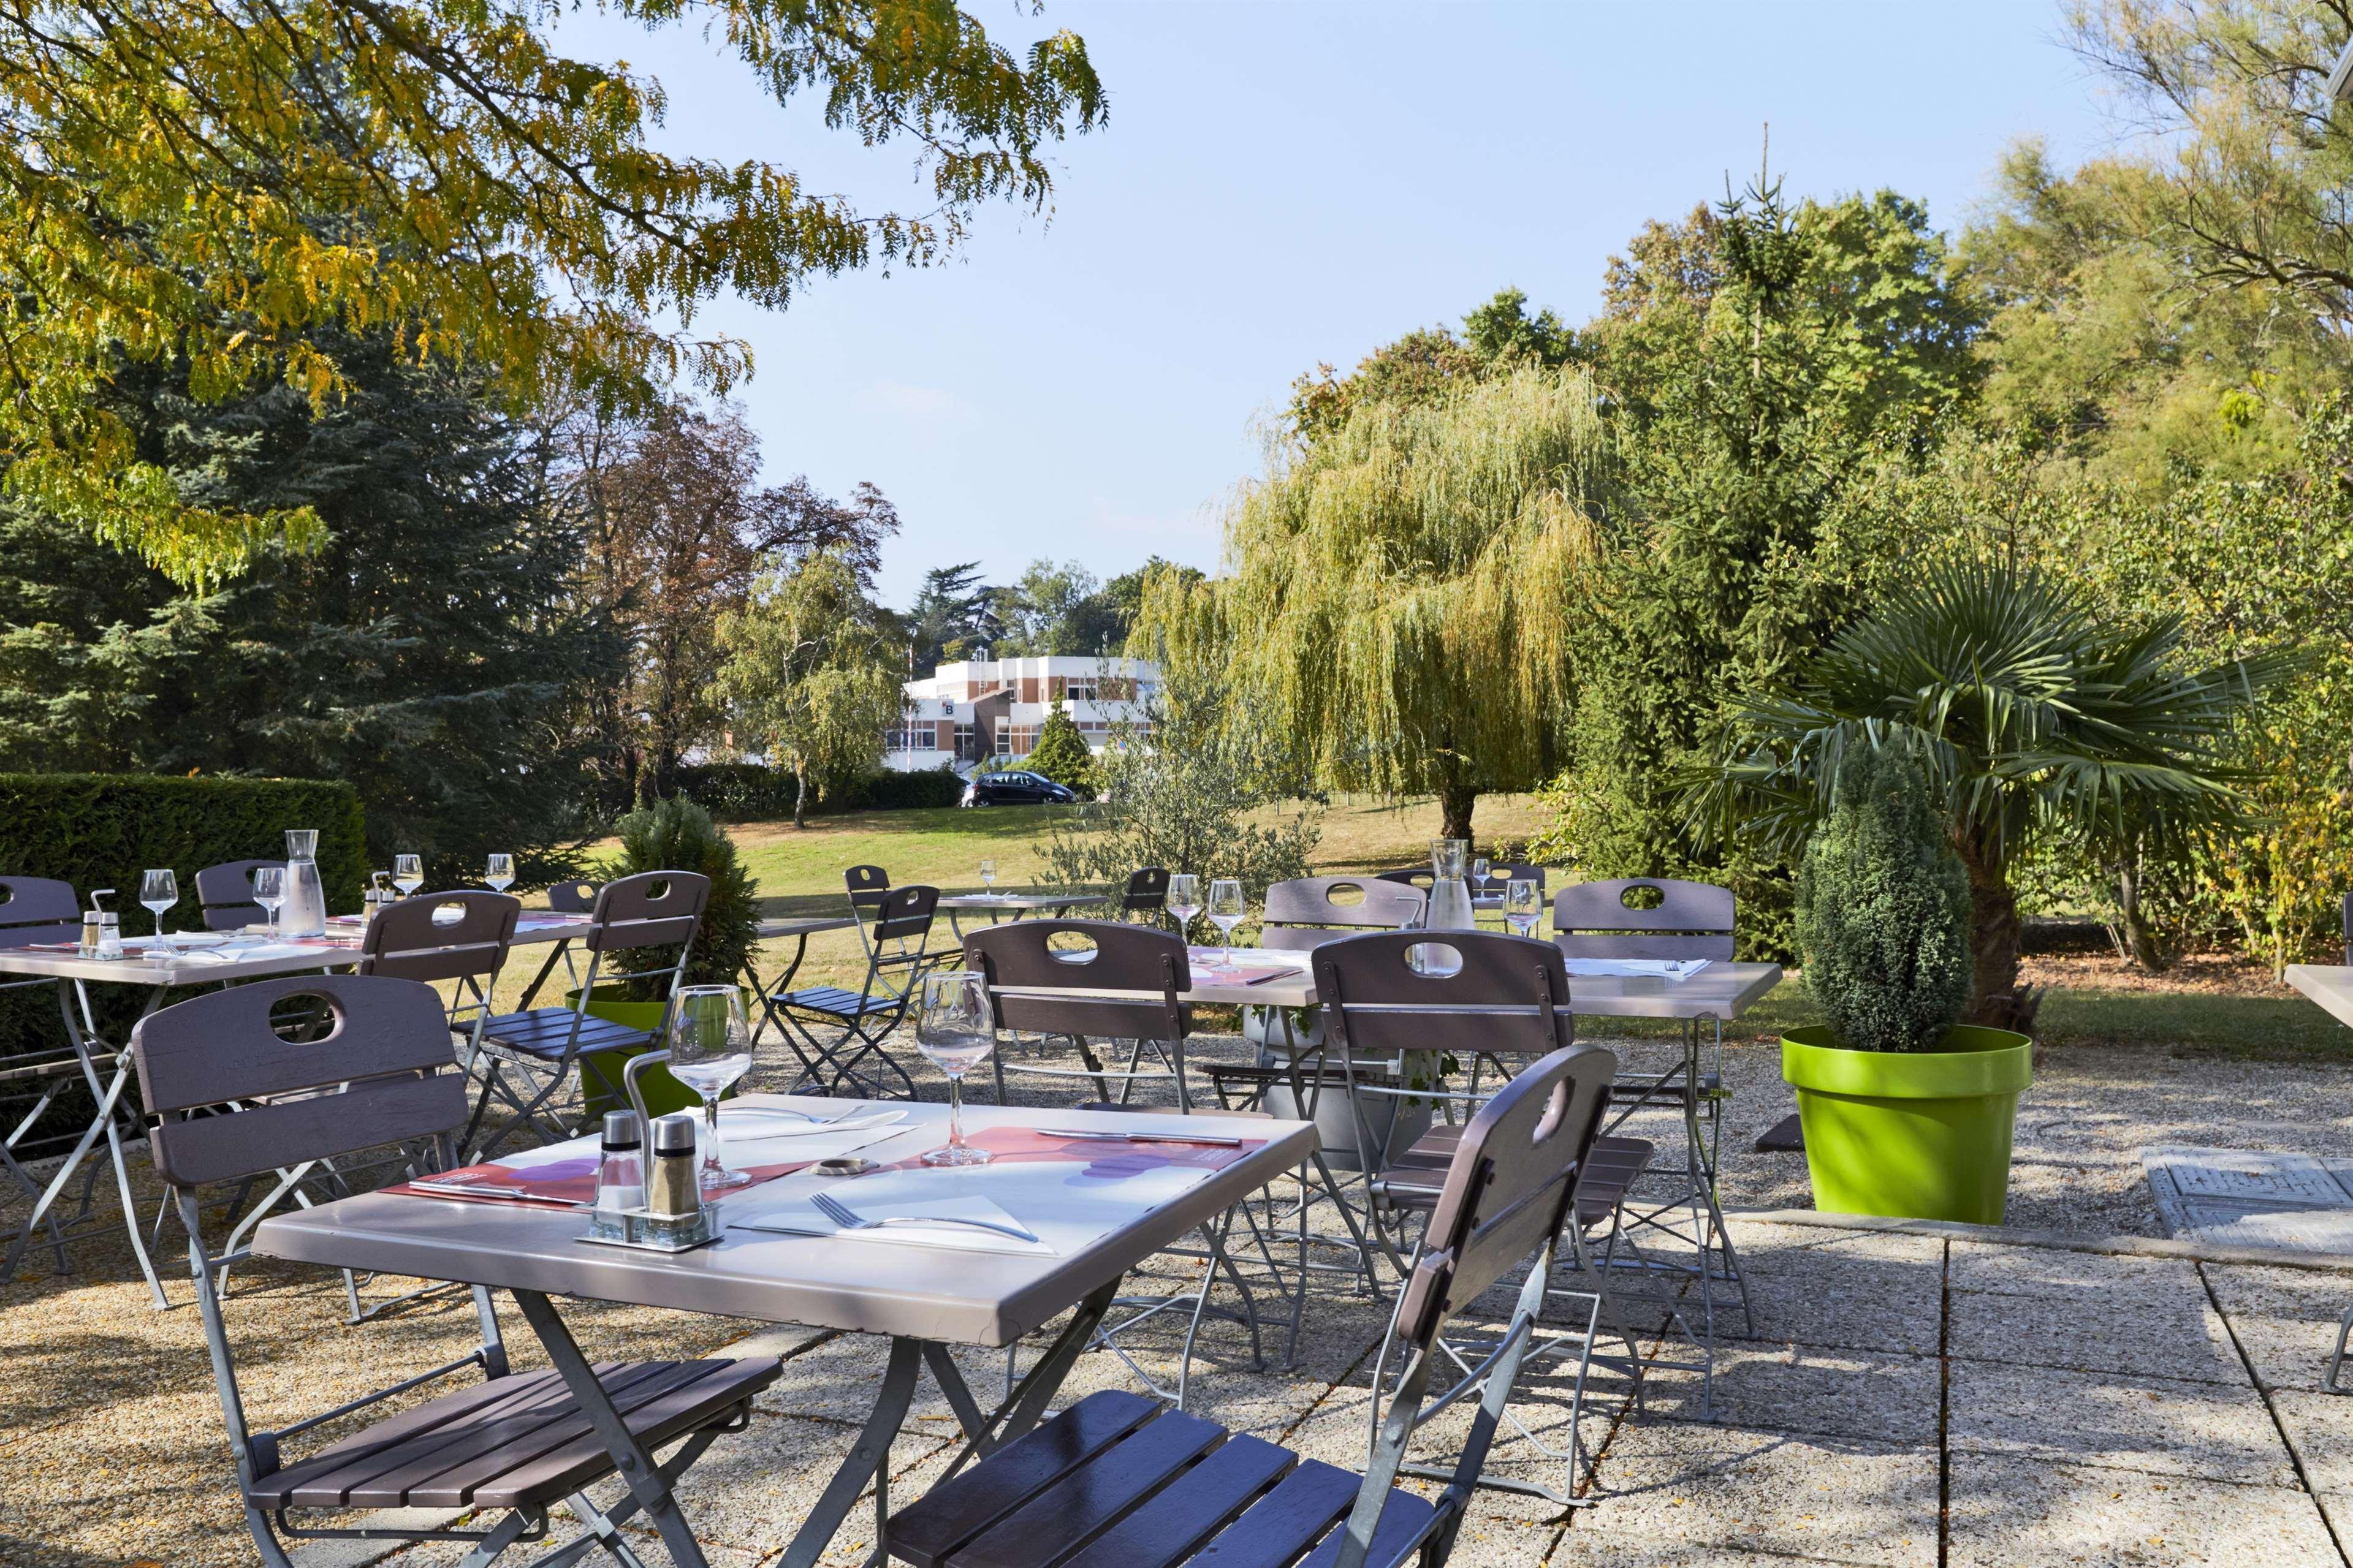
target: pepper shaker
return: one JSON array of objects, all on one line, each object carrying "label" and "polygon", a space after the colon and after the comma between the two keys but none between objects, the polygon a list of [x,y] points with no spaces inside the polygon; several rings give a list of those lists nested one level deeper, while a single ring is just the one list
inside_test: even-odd
[{"label": "pepper shaker", "polygon": [[653,1121],[646,1207],[656,1219],[685,1220],[699,1215],[702,1205],[697,1176],[695,1120],[691,1113],[680,1112],[659,1117]]}]

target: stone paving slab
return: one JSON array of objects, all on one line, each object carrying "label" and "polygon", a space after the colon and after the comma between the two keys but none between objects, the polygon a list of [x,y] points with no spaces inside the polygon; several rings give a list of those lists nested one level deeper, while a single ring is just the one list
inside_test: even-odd
[{"label": "stone paving slab", "polygon": [[1948,1568],[2315,1568],[2343,1562],[2314,1499],[2300,1492],[2047,1463],[2043,1460],[1956,1453],[1950,1462]]},{"label": "stone paving slab", "polygon": [[2294,1488],[2299,1481],[2263,1399],[2250,1387],[1955,1360],[1949,1369],[1947,1442],[1950,1450],[2102,1467],[2221,1481]]}]

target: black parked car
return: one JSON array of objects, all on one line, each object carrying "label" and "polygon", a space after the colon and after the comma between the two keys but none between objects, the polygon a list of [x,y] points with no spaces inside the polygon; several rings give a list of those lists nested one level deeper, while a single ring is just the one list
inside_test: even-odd
[{"label": "black parked car", "polygon": [[966,807],[1008,805],[1072,804],[1078,799],[1073,790],[1031,772],[1008,771],[976,773],[967,784],[960,804]]}]

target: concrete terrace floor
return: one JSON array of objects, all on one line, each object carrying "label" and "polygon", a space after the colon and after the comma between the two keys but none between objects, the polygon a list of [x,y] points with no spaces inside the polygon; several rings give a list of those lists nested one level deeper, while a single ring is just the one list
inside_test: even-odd
[{"label": "concrete terrace floor", "polygon": [[[2021,1111],[2013,1224],[2068,1233],[1893,1234],[1736,1216],[1757,1322],[1722,1321],[1710,1412],[1696,1372],[1653,1371],[1636,1410],[1623,1378],[1599,1374],[1581,1435],[1595,1458],[1577,1484],[1592,1506],[1569,1511],[1514,1493],[1482,1492],[1454,1560],[1461,1564],[1688,1564],[1697,1568],[1786,1568],[1793,1563],[1931,1568],[2099,1564],[2326,1565],[2353,1563],[2353,1402],[2318,1392],[2337,1314],[2353,1302],[2353,1272],[2132,1254],[2099,1238],[2155,1229],[2135,1188],[2138,1144],[2163,1139],[2342,1153],[2353,1141],[2345,1070],[2089,1052],[2047,1058]],[[86,1229],[73,1275],[49,1277],[40,1258],[0,1294],[0,1563],[44,1567],[250,1563],[195,1314],[151,1310],[115,1226]],[[883,1366],[881,1341],[579,1302],[565,1314],[595,1358],[766,1352],[788,1358],[748,1431],[722,1440],[683,1483],[684,1509],[719,1566],[772,1563],[854,1435]],[[259,1262],[241,1270],[229,1310],[256,1420],[279,1423],[463,1351],[472,1319],[464,1300],[427,1301],[361,1330],[343,1327],[336,1278]],[[1229,1324],[1207,1329],[1192,1382],[1197,1413],[1352,1468],[1363,1461],[1378,1307],[1335,1289],[1310,1298],[1299,1365],[1251,1368],[1246,1337]],[[1746,1153],[1749,1140],[1786,1107],[1768,1047],[1726,1049],[1725,1197],[1736,1208],[1787,1210],[1806,1203],[1802,1158]],[[917,1496],[951,1454],[952,1419],[927,1383],[893,1452],[893,1497]],[[1542,1441],[1566,1447],[1567,1377],[1558,1371],[1525,1379],[1514,1408]],[[401,1551],[314,1545],[302,1562],[454,1563],[462,1549],[431,1543]],[[1084,1357],[1065,1392],[1134,1384],[1115,1357]],[[1498,1467],[1557,1479],[1562,1464],[1509,1435]],[[860,1563],[873,1536],[871,1511],[852,1516],[826,1562]],[[1174,1377],[1174,1328],[1129,1346],[1155,1375]],[[960,1359],[985,1396],[1002,1357],[969,1351]],[[507,1311],[518,1363],[543,1363],[527,1329]],[[1463,1425],[1451,1411],[1424,1434],[1432,1458]],[[165,1268],[176,1300],[187,1300],[184,1259]],[[668,1561],[652,1536],[632,1531],[649,1563]],[[1504,1286],[1472,1317],[1501,1310]]]}]

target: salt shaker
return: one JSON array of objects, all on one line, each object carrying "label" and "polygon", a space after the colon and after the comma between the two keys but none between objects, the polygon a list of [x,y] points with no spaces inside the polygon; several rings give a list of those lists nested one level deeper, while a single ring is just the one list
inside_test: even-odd
[{"label": "salt shaker", "polygon": [[638,1113],[630,1110],[611,1110],[605,1113],[605,1138],[596,1168],[596,1226],[599,1235],[608,1230],[619,1235],[627,1227],[620,1216],[635,1208],[645,1208],[645,1137],[638,1129]]},{"label": "salt shaker", "polygon": [[[91,956],[100,959],[120,959],[122,955],[118,913],[102,908],[99,900],[114,895],[115,890],[109,889],[91,891],[91,913],[85,917],[83,945]],[[93,917],[96,922],[94,942],[91,933],[90,921]]]}]

